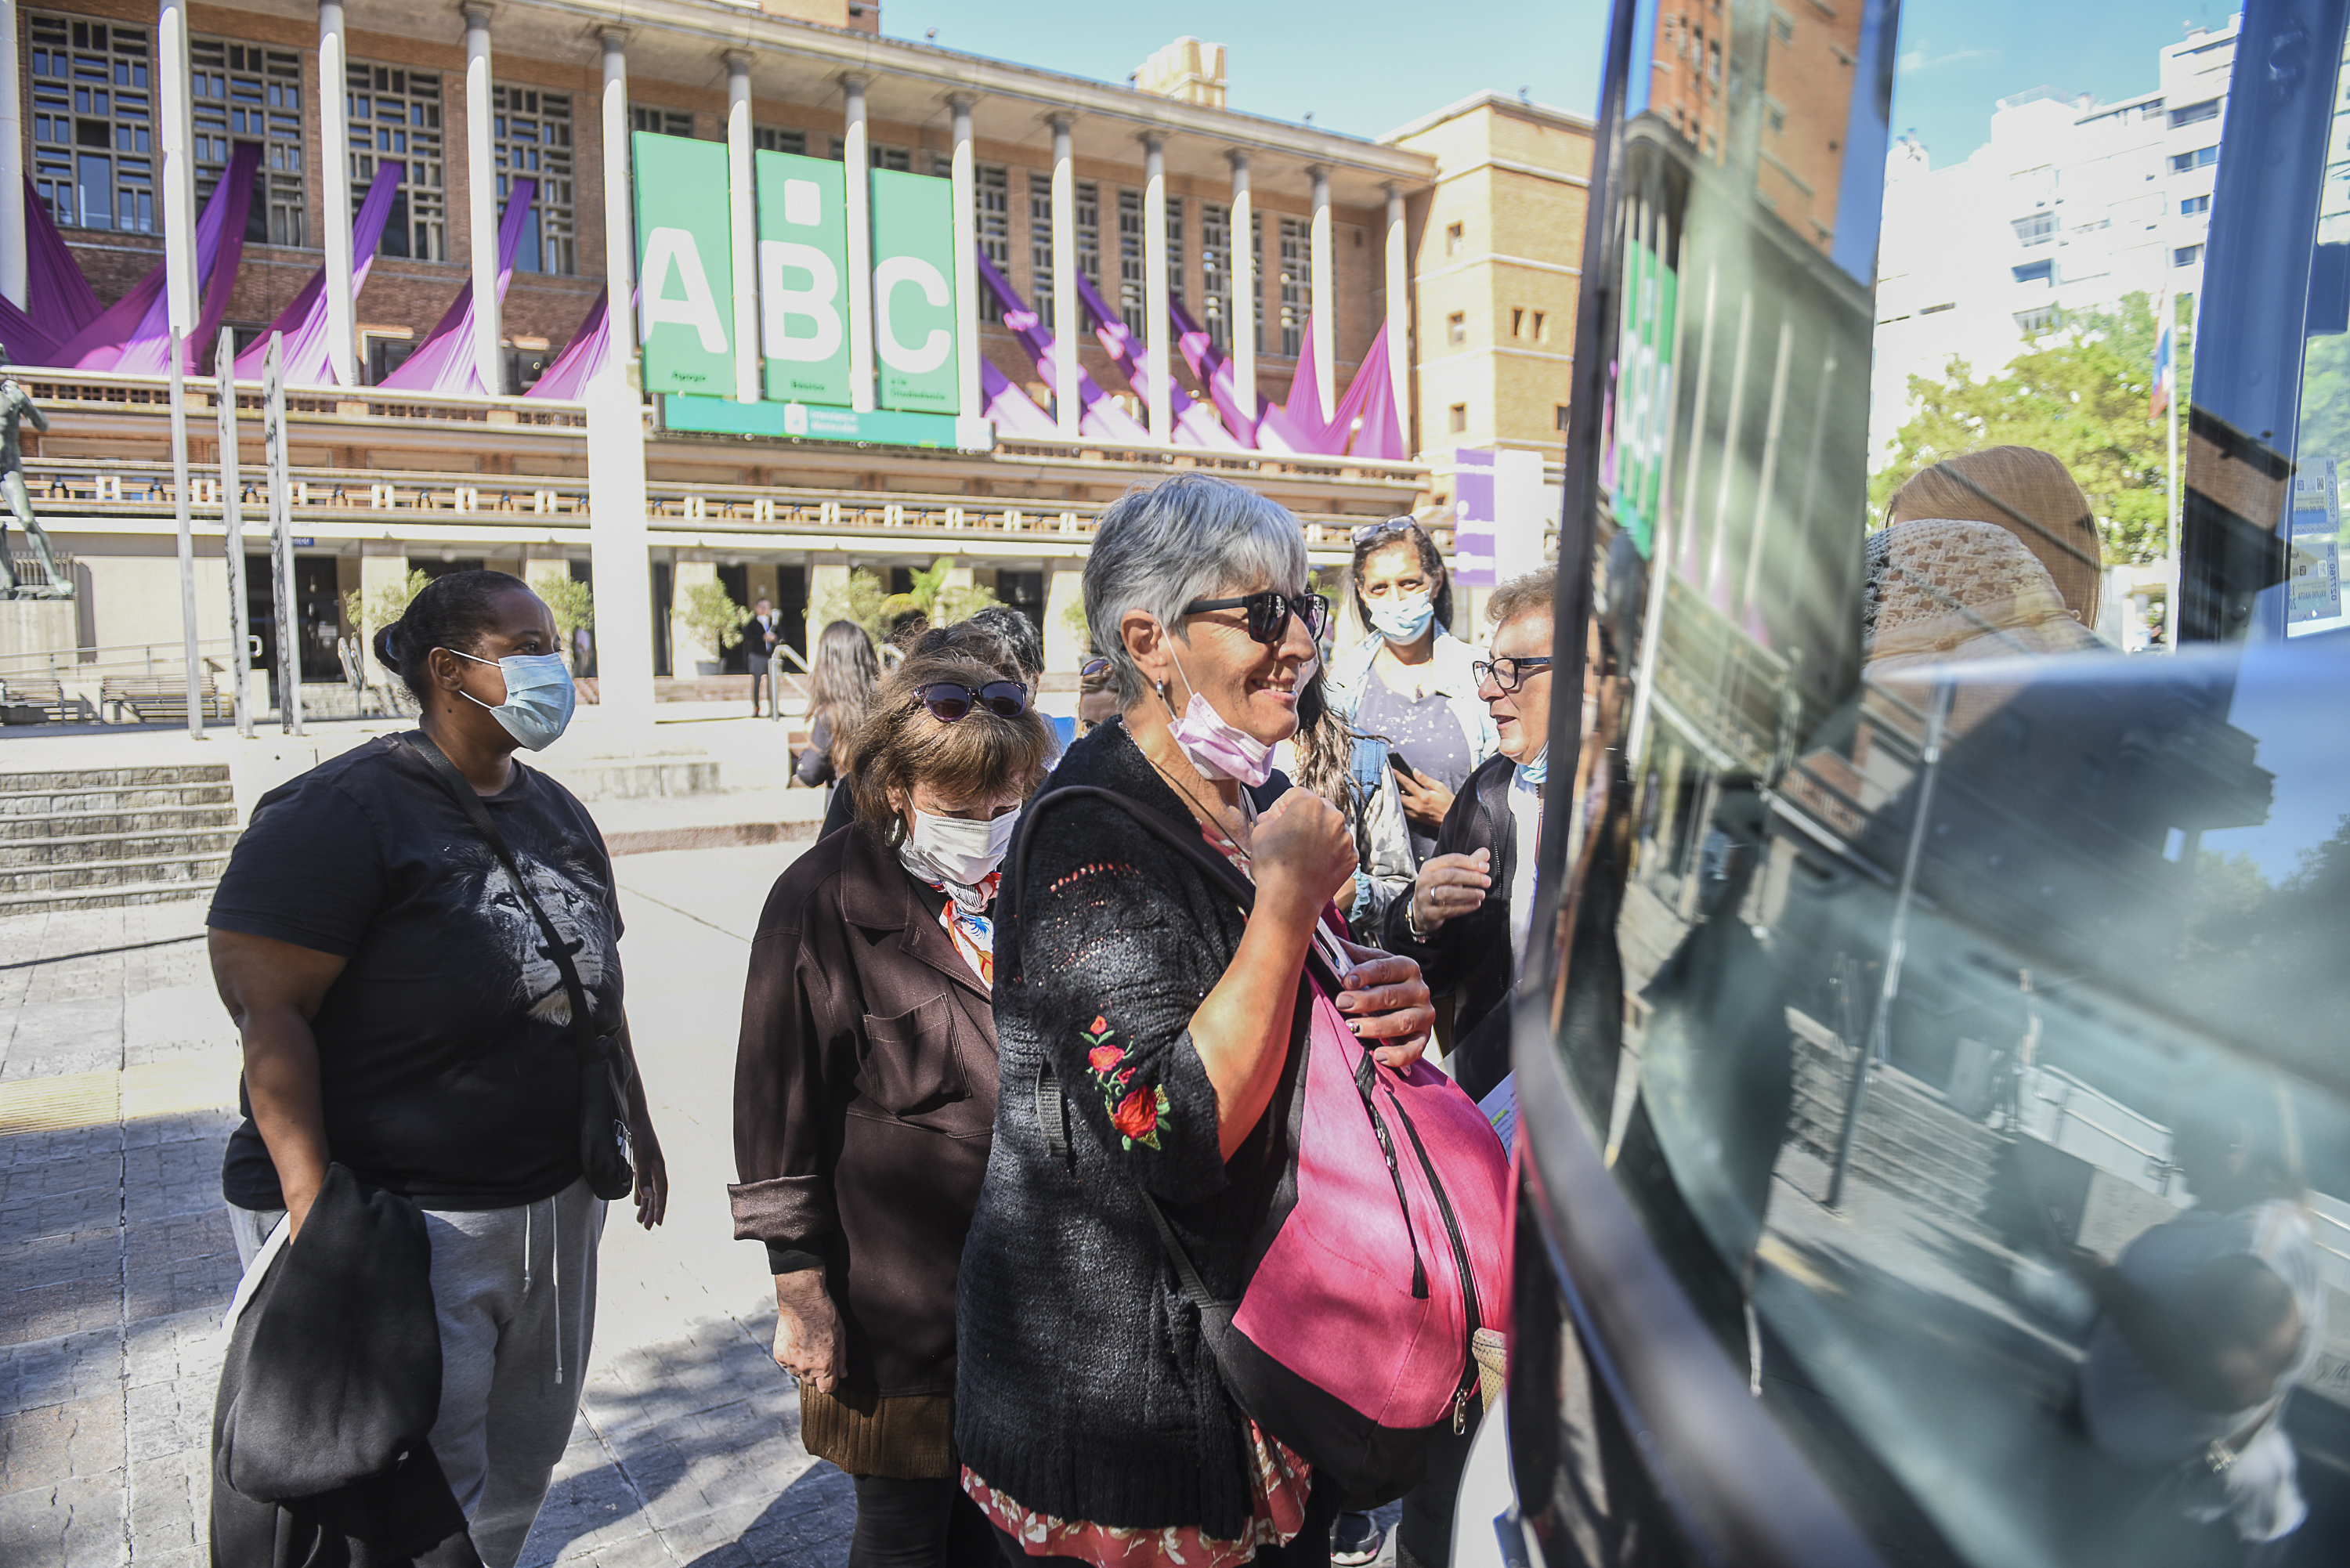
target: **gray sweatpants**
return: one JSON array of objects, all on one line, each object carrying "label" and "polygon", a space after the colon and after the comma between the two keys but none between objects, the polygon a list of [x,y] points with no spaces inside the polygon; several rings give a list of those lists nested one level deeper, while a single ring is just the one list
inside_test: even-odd
[{"label": "gray sweatpants", "polygon": [[[486,1568],[510,1568],[519,1556],[572,1429],[591,1343],[596,1297],[596,1262],[607,1205],[590,1194],[583,1179],[551,1199],[525,1206],[482,1211],[425,1210],[443,1366],[441,1407],[430,1441],[457,1501],[470,1520],[470,1538]],[[246,1263],[282,1217],[231,1209],[232,1227]]]}]

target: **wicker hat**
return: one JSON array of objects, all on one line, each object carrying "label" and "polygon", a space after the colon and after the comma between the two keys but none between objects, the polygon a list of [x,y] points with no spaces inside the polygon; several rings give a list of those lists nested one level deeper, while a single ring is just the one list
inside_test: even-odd
[{"label": "wicker hat", "polygon": [[2009,444],[1944,460],[1913,476],[1894,496],[1887,519],[1891,524],[1923,518],[1970,520],[1996,525],[2014,535],[2043,566],[2070,613],[2082,624],[2094,627],[2097,619],[2102,559],[2100,544],[2086,499],[2061,461],[2041,450]]},{"label": "wicker hat", "polygon": [[1867,536],[1863,628],[1864,652],[1873,667],[1887,660],[1937,659],[1964,647],[1971,658],[2079,651],[2095,646],[2095,639],[2071,616],[2047,569],[2012,532],[1988,523],[1953,518],[1917,518],[1892,524]]}]

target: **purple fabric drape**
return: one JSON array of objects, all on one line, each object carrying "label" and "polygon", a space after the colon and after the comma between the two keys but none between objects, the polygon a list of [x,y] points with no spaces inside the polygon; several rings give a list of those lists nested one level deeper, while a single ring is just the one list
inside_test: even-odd
[{"label": "purple fabric drape", "polygon": [[524,394],[524,397],[577,400],[608,358],[610,319],[608,289],[598,294],[569,344]]},{"label": "purple fabric drape", "polygon": [[[1038,319],[983,254],[977,258],[983,282],[1003,308],[1003,323],[1024,344],[1041,378],[1052,384],[1054,337],[1040,327]],[[1113,402],[1090,375],[1081,371],[1079,380],[1080,408],[1079,431],[1082,436],[1103,441],[1149,441],[1149,430]]]},{"label": "purple fabric drape", "polygon": [[1051,438],[1058,433],[1054,420],[984,356],[980,362],[984,417],[993,421],[998,430],[1011,435],[1034,438]]},{"label": "purple fabric drape", "polygon": [[24,180],[26,226],[27,306],[24,310],[0,298],[0,343],[5,343],[7,358],[27,365],[52,365],[56,349],[99,316],[103,309],[30,180]]},{"label": "purple fabric drape", "polygon": [[[165,264],[159,264],[123,296],[55,350],[52,361],[61,368],[156,373],[167,369],[170,336]],[[223,257],[224,241],[234,235],[227,272],[231,284],[241,252],[244,217],[250,203],[253,175],[263,151],[258,143],[235,143],[228,166],[203,209],[197,223],[195,257],[198,285],[201,290]],[[233,230],[228,222],[232,206],[236,219]],[[203,296],[209,308],[213,299],[208,289]],[[191,351],[201,335],[187,345]]]},{"label": "purple fabric drape", "polygon": [[1402,458],[1404,442],[1394,400],[1387,352],[1387,327],[1383,323],[1350,385],[1335,410],[1329,438],[1352,455],[1363,458],[1391,460]]},{"label": "purple fabric drape", "polygon": [[1281,449],[1294,452],[1336,455],[1344,452],[1344,430],[1339,431],[1337,442],[1333,445],[1331,428],[1321,414],[1313,320],[1309,315],[1303,331],[1289,395],[1282,405],[1267,409],[1259,422],[1261,445],[1270,434],[1281,441]]},{"label": "purple fabric drape", "polygon": [[[288,386],[318,387],[336,385],[326,293],[326,270],[321,266],[275,320],[235,360],[235,376],[241,379],[258,379],[262,375],[271,335],[283,334],[285,381]],[[381,161],[354,221],[351,296],[355,303],[368,276],[404,172],[402,164]]]},{"label": "purple fabric drape", "polygon": [[[459,292],[440,322],[405,362],[383,379],[383,388],[440,393],[490,393],[495,390],[483,385],[473,358],[472,341],[474,319],[473,286],[469,281]],[[502,302],[512,275],[521,236],[536,192],[536,181],[518,177],[513,182],[496,240],[496,294]]]},{"label": "purple fabric drape", "polygon": [[[1110,308],[1093,283],[1080,272],[1076,280],[1081,308],[1094,321],[1097,337],[1148,406],[1153,393],[1146,358],[1138,351],[1130,329]],[[1200,406],[1170,373],[1170,405],[1174,423],[1173,439],[1177,443],[1227,450],[1242,450],[1242,443],[1232,438],[1212,414]],[[1170,297],[1170,317],[1175,303]]]},{"label": "purple fabric drape", "polygon": [[1177,333],[1178,347],[1195,377],[1207,390],[1228,432],[1245,449],[1258,446],[1261,403],[1254,388],[1242,388],[1224,352],[1216,347],[1206,329],[1191,317],[1180,303],[1170,298],[1170,314]]}]

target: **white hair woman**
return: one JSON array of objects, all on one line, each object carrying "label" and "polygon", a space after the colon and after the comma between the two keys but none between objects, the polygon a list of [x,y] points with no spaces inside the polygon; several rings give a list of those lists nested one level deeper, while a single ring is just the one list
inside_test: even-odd
[{"label": "white hair woman", "polygon": [[[1086,609],[1118,680],[1122,711],[1075,743],[1036,799],[1005,878],[1016,916],[999,933],[996,1010],[1001,1090],[988,1176],[963,1252],[958,1292],[957,1439],[966,1489],[995,1521],[1007,1559],[1050,1555],[1134,1568],[1326,1562],[1332,1507],[1298,1458],[1242,1414],[1224,1388],[1187,1297],[1163,1286],[1166,1263],[1145,1194],[1154,1199],[1213,1292],[1236,1295],[1251,1223],[1283,1168],[1263,1124],[1295,1038],[1297,987],[1318,924],[1344,931],[1331,898],[1357,870],[1355,845],[1343,815],[1311,792],[1293,789],[1259,815],[1245,791],[1268,777],[1272,747],[1295,731],[1299,687],[1315,664],[1327,605],[1311,591],[1300,525],[1280,506],[1228,482],[1186,475],[1127,496],[1103,514],[1085,576]],[[1416,1062],[1433,1016],[1414,964],[1352,947],[1339,1009],[1392,1065]],[[1146,828],[1145,814],[1223,856],[1255,885],[1246,910],[1191,857]]]}]

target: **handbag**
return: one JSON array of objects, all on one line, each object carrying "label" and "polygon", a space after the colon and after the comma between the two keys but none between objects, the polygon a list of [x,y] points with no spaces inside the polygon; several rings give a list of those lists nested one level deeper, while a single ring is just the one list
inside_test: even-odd
[{"label": "handbag", "polygon": [[402,739],[442,782],[478,833],[486,841],[540,929],[547,953],[559,970],[577,1033],[580,1096],[579,1155],[583,1176],[594,1196],[610,1202],[629,1197],[635,1184],[635,1166],[628,1115],[629,1088],[634,1075],[629,1057],[616,1030],[598,1033],[569,949],[534,894],[476,792],[432,739],[421,732]]},{"label": "handbag", "polygon": [[[1200,1317],[1203,1337],[1227,1390],[1243,1412],[1348,1493],[1387,1496],[1417,1480],[1425,1442],[1440,1430],[1462,1431],[1472,1402],[1483,1404],[1480,1365],[1495,1362],[1508,1303],[1504,1240],[1509,1205],[1509,1161],[1492,1126],[1457,1085],[1423,1063],[1404,1074],[1380,1065],[1335,1010],[1342,981],[1318,943],[1309,949],[1284,1078],[1267,1114],[1277,1116],[1270,1201],[1248,1241],[1237,1297],[1219,1298],[1201,1276],[1156,1198],[1136,1184],[1168,1262]],[[1062,798],[1101,797],[1191,860],[1244,910],[1253,907],[1255,888],[1192,833],[1185,834],[1147,805],[1112,790],[1073,784],[1047,790],[1030,804],[1002,891],[1014,931],[1027,845],[1045,809]],[[1051,1157],[1069,1161],[1069,1113],[1048,1059],[1035,1085],[1035,1111]],[[1319,1011],[1326,1025],[1319,1044],[1311,1024]]]}]

